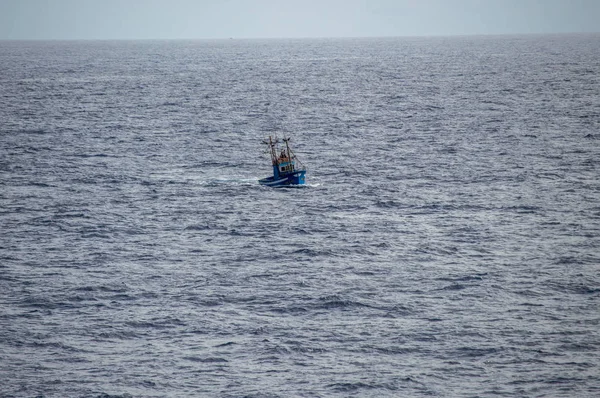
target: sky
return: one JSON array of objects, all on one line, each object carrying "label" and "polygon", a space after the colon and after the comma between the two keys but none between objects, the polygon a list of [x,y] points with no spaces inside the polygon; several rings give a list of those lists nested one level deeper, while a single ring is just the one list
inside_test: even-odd
[{"label": "sky", "polygon": [[518,34],[541,33],[600,32],[600,0],[0,0],[0,40],[31,39],[38,40],[93,39],[168,39],[347,37],[475,35],[482,34]]}]

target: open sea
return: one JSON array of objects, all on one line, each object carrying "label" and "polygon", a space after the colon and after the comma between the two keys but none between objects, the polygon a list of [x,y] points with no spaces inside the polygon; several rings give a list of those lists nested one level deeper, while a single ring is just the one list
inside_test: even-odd
[{"label": "open sea", "polygon": [[[555,35],[269,40],[125,41],[0,41],[0,397],[600,397],[600,34]],[[273,190],[257,183],[273,172],[261,140],[274,134],[292,137],[293,150],[308,168],[306,188]]]}]

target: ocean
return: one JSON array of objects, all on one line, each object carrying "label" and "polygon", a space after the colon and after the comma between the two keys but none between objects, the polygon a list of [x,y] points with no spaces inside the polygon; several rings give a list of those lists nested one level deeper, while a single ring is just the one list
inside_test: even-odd
[{"label": "ocean", "polygon": [[[600,34],[256,40],[122,41],[0,41],[0,397],[600,397]],[[269,135],[292,138],[291,145],[308,170],[306,187],[279,190],[258,185],[258,180],[273,174],[262,142]]]}]

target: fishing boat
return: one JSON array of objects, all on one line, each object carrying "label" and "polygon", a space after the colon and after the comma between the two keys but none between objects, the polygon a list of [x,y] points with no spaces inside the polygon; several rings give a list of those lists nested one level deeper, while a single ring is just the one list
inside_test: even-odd
[{"label": "fishing boat", "polygon": [[273,176],[258,180],[260,184],[273,187],[280,187],[304,185],[305,181],[306,168],[299,160],[291,149],[289,145],[290,138],[283,138],[284,145],[280,145],[278,138],[269,136],[268,140],[262,142],[268,146],[268,151],[271,158],[273,170]]}]

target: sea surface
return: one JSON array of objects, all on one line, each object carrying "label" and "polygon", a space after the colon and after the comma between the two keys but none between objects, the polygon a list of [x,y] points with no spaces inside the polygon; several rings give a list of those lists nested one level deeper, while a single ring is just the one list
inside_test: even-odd
[{"label": "sea surface", "polygon": [[[600,34],[555,35],[271,40],[123,41],[0,41],[0,397],[600,397]],[[271,135],[291,137],[294,150],[308,169],[306,188],[276,189],[259,186],[258,180],[272,173],[262,140]]]}]

